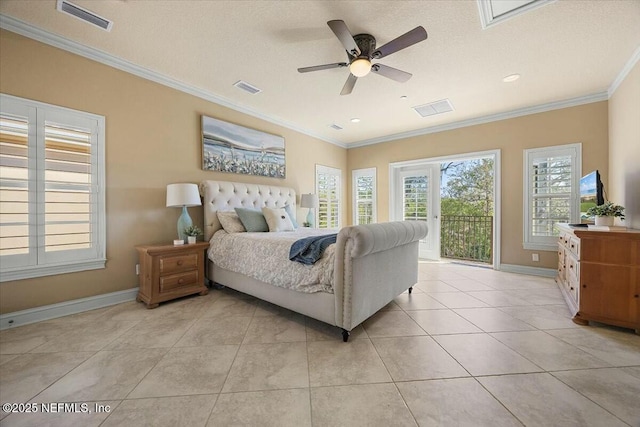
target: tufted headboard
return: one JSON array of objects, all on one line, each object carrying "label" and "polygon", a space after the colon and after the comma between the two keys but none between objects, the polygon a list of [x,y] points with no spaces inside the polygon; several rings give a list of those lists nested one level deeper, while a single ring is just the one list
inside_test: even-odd
[{"label": "tufted headboard", "polygon": [[265,207],[283,207],[288,204],[296,213],[296,192],[293,188],[268,185],[249,184],[233,182],[208,180],[200,183],[200,193],[203,198],[204,218],[204,232],[206,241],[210,240],[214,233],[222,228],[217,216],[217,211],[231,211],[236,207],[242,207],[258,209]]}]

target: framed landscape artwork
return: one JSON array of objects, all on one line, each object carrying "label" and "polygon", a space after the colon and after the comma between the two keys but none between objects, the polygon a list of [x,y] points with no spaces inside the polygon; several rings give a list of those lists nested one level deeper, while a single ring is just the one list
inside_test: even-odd
[{"label": "framed landscape artwork", "polygon": [[274,135],[226,122],[202,115],[203,170],[208,170],[270,177],[285,178],[285,143],[283,137]]}]

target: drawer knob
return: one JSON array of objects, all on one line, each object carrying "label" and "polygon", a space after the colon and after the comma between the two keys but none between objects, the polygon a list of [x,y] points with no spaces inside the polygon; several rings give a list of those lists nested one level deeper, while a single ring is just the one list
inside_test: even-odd
[{"label": "drawer knob", "polygon": [[635,298],[640,298],[640,295],[639,294],[635,294],[634,297]]},{"label": "drawer knob", "polygon": [[570,287],[570,291],[571,289],[573,292],[574,288],[575,287]]},{"label": "drawer knob", "polygon": [[178,260],[177,265],[180,266],[183,264],[183,260]]},{"label": "drawer knob", "polygon": [[586,283],[584,286],[583,284],[583,288],[587,288],[587,287]]}]

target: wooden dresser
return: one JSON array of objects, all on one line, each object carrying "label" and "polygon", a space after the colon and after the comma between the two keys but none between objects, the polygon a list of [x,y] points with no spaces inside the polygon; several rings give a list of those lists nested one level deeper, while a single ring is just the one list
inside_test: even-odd
[{"label": "wooden dresser", "polygon": [[204,271],[206,259],[204,254],[209,245],[206,241],[193,244],[187,244],[179,246],[167,245],[151,245],[137,246],[140,264],[139,289],[137,301],[146,303],[147,308],[156,308],[159,303],[195,293],[205,295],[209,292],[205,284],[205,278]]},{"label": "wooden dresser", "polygon": [[560,234],[558,248],[559,261],[556,281],[572,314],[574,323],[587,325],[590,320],[633,329],[640,334],[640,230],[596,231],[559,224]]}]

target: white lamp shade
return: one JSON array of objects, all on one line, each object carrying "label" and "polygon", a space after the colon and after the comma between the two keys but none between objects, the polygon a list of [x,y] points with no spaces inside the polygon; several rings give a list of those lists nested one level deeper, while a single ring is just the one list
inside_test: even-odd
[{"label": "white lamp shade", "polygon": [[197,184],[186,183],[167,184],[166,205],[168,207],[183,207],[200,206],[201,202]]},{"label": "white lamp shade", "polygon": [[317,208],[319,204],[319,200],[317,195],[315,194],[302,194],[301,197],[300,206],[303,208]]}]

